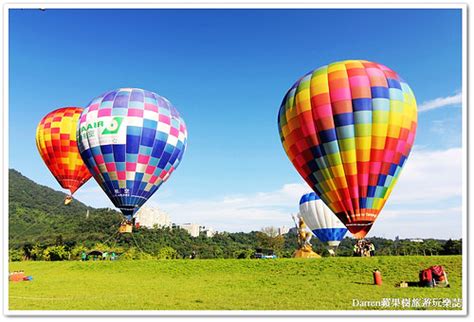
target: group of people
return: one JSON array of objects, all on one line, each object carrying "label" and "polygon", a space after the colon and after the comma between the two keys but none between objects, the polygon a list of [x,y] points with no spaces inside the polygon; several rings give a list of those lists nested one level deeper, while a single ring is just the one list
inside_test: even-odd
[{"label": "group of people", "polygon": [[103,252],[102,255],[94,254],[88,255],[84,250],[81,254],[81,260],[84,261],[90,260],[90,259],[95,261],[98,260],[116,260],[117,256],[115,253],[116,252],[107,253],[109,252]]},{"label": "group of people", "polygon": [[354,253],[354,256],[367,257],[375,256],[375,247],[373,243],[364,239],[361,239],[355,244],[353,249]]}]

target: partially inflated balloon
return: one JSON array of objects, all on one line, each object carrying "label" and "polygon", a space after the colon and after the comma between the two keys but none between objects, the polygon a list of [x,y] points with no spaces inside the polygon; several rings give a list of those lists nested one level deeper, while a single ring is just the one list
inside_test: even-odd
[{"label": "partially inflated balloon", "polygon": [[330,64],[317,69],[307,74],[297,81],[287,93],[280,108],[278,122],[281,140],[288,157],[305,180],[354,235],[358,238],[363,238],[370,229],[390,194],[398,178],[413,145],[417,123],[417,109],[414,94],[406,82],[401,79],[397,73],[383,65],[363,60],[348,60]]},{"label": "partially inflated balloon", "polygon": [[302,196],[299,207],[301,215],[308,226],[321,242],[327,243],[331,248],[336,248],[344,237],[347,231],[344,225],[313,191]]},{"label": "partially inflated balloon", "polygon": [[40,122],[37,127],[36,134],[36,144],[39,152],[43,160],[53,175],[64,189],[68,189],[72,194],[89,179],[91,175],[84,163],[79,153],[76,141],[76,131],[79,118],[82,112],[82,108],[74,107],[66,107],[55,110],[46,115]]},{"label": "partially inflated balloon", "polygon": [[78,127],[78,145],[82,158],[96,180],[114,204],[129,219],[168,178],[180,162],[186,147],[187,133],[185,123],[175,108],[167,99],[152,92],[135,88],[123,88],[110,91],[92,100],[82,113]]}]

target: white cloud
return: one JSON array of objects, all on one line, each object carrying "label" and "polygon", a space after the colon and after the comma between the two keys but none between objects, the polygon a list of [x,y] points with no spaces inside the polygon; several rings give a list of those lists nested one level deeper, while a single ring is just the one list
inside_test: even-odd
[{"label": "white cloud", "polygon": [[382,214],[374,224],[372,229],[369,233],[370,236],[375,236],[394,239],[397,235],[401,238],[424,238],[457,239],[462,236],[462,211],[461,207],[443,208],[438,208],[418,210],[394,210],[384,209]]},{"label": "white cloud", "polygon": [[446,97],[442,97],[436,98],[432,100],[424,102],[418,106],[418,110],[419,112],[423,112],[447,106],[458,105],[462,103],[462,93],[457,93],[454,95]]},{"label": "white cloud", "polygon": [[409,203],[428,203],[433,202],[438,203],[443,200],[462,196],[462,148],[455,148],[444,150],[424,150],[414,147],[405,165],[389,200],[390,204],[399,205]]},{"label": "white cloud", "polygon": [[170,214],[173,221],[178,223],[191,222],[211,226],[220,231],[241,231],[258,230],[263,227],[268,226],[273,226],[292,225],[292,220],[290,214],[298,212],[298,201],[303,194],[312,191],[303,183],[293,183],[291,184],[286,184],[280,189],[270,192],[261,192],[254,194],[245,195],[245,194],[227,196],[219,199],[195,200],[190,200],[178,203],[157,203],[151,200],[149,206],[158,206]]}]

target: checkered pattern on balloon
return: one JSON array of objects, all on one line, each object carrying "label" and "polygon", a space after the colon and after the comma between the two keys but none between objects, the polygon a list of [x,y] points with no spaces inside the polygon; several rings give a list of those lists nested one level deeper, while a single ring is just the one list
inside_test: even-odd
[{"label": "checkered pattern on balloon", "polygon": [[76,141],[76,130],[79,119],[83,109],[76,107],[63,107],[55,110],[47,114],[40,122],[37,127],[36,134],[36,144],[41,157],[62,188],[69,189],[72,194],[87,181],[91,176],[80,155]]},{"label": "checkered pattern on balloon", "polygon": [[174,106],[167,99],[149,91],[133,88],[124,88],[108,92],[92,100],[82,114],[78,126],[78,146],[85,163],[98,183],[114,204],[129,219],[169,177],[179,164],[186,148],[187,132],[185,123]]},{"label": "checkered pattern on balloon", "polygon": [[278,124],[282,144],[289,158],[303,178],[356,237],[363,238],[370,229],[391,192],[414,143],[417,123],[417,111],[415,97],[410,87],[396,72],[381,64],[360,60],[348,60],[330,64],[317,69],[305,75],[292,86],[284,98],[279,111]]}]

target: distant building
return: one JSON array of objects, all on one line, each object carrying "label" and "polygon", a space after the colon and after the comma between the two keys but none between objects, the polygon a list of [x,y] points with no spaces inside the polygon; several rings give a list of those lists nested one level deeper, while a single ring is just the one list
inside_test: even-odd
[{"label": "distant building", "polygon": [[412,239],[409,241],[414,242],[421,243],[425,241],[422,239]]},{"label": "distant building", "polygon": [[216,232],[212,227],[200,226],[200,234],[204,234],[207,237],[213,237],[216,233]]},{"label": "distant building", "polygon": [[290,229],[288,227],[284,226],[280,227],[278,229],[278,234],[281,235],[286,234],[288,233]]},{"label": "distant building", "polygon": [[202,226],[198,224],[192,223],[185,223],[183,224],[178,224],[180,225],[173,224],[173,227],[177,227],[181,228],[185,230],[193,237],[197,237],[201,234],[203,234],[207,237],[212,237],[217,233],[210,227]]},{"label": "distant building", "polygon": [[183,229],[187,231],[193,237],[198,237],[200,233],[200,227],[198,224],[190,223],[185,223],[183,224],[179,224],[178,227]]},{"label": "distant building", "polygon": [[143,207],[135,214],[135,223],[139,225],[139,226],[143,226],[149,228],[154,228],[171,227],[172,223],[170,217],[167,213],[163,211],[158,208],[147,207]]}]

